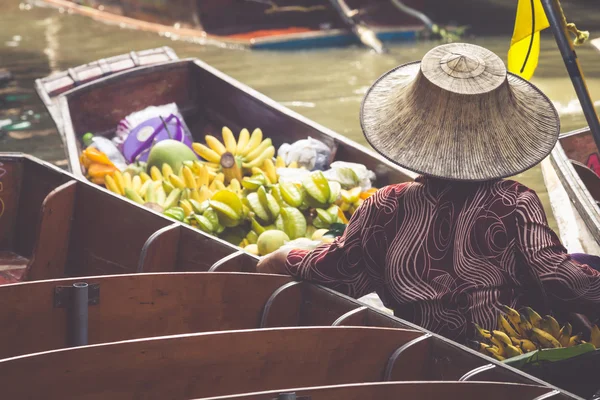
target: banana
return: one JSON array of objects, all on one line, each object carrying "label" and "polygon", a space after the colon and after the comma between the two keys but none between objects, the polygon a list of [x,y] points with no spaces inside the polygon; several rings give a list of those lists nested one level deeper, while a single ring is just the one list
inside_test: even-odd
[{"label": "banana", "polygon": [[168,179],[169,179],[170,183],[176,188],[181,189],[185,189],[186,187],[186,185],[184,181],[176,175],[175,174],[171,174]]},{"label": "banana", "polygon": [[594,324],[591,331],[590,341],[598,350],[600,347],[600,330],[598,326]]},{"label": "banana", "polygon": [[118,170],[116,170],[112,175],[118,188],[121,195],[124,195],[125,183],[122,173]]},{"label": "banana", "polygon": [[570,323],[568,323],[562,327],[559,333],[559,337],[558,340],[562,347],[568,347],[569,342],[572,332],[572,327]]},{"label": "banana", "polygon": [[521,317],[517,310],[511,308],[511,307],[505,305],[501,305],[501,306],[507,314],[507,318],[510,323],[518,333],[521,336],[525,335],[523,331],[521,331],[519,324],[521,320]]},{"label": "banana", "polygon": [[276,158],[275,167],[278,168],[285,168],[286,166],[285,160],[284,160],[282,156],[277,156]]},{"label": "banana", "polygon": [[157,182],[152,182],[147,186],[145,194],[145,201],[149,203],[155,203],[157,202],[156,193],[154,185]]},{"label": "banana", "polygon": [[228,187],[230,190],[237,194],[240,194],[241,190],[242,190],[240,182],[236,179],[232,179]]},{"label": "banana", "polygon": [[580,333],[576,335],[571,337],[569,340],[568,346],[566,347],[572,347],[583,343],[583,341],[581,339],[582,334]]},{"label": "banana", "polygon": [[130,173],[126,171],[127,172],[122,173],[124,182],[124,189],[127,188],[131,188],[132,186],[132,177]]},{"label": "banana", "polygon": [[142,205],[144,204],[144,200],[138,195],[138,193],[131,188],[125,188],[125,196],[131,200],[137,203]]},{"label": "banana", "polygon": [[162,173],[163,179],[168,179],[172,174],[173,176],[174,172],[172,168],[169,164],[165,163],[164,162],[161,169]]},{"label": "banana", "polygon": [[511,346],[512,342],[510,338],[503,332],[498,330],[494,330],[491,332],[491,336],[490,340],[498,345],[498,347],[507,346]]},{"label": "banana", "polygon": [[503,349],[495,346],[489,346],[484,349],[491,355],[497,357],[504,357],[504,353]]},{"label": "banana", "polygon": [[547,348],[560,348],[561,344],[550,334],[546,332],[539,328],[533,327],[532,332],[532,338],[538,341],[542,347]]},{"label": "banana", "polygon": [[227,151],[225,147],[222,142],[218,140],[215,136],[210,135],[206,135],[205,137],[205,141],[208,147],[212,150],[218,155],[221,156]]},{"label": "banana", "polygon": [[181,195],[181,190],[176,188],[169,193],[169,194],[165,200],[163,208],[166,210],[176,206],[179,202]]},{"label": "banana", "polygon": [[115,181],[110,175],[106,175],[105,178],[105,185],[107,189],[116,194],[121,195],[120,191]]},{"label": "banana", "polygon": [[236,155],[237,149],[237,144],[234,136],[232,132],[229,128],[223,126],[222,131],[222,136],[226,151],[230,152],[234,155]]},{"label": "banana", "polygon": [[256,128],[252,133],[249,140],[247,145],[243,150],[239,148],[238,149],[238,154],[242,156],[245,156],[256,149],[261,143],[262,141],[263,135],[262,131],[258,128]]},{"label": "banana", "polygon": [[527,339],[521,339],[519,344],[521,348],[524,352],[529,352],[533,351],[537,349],[537,346],[531,341]]},{"label": "banana", "polygon": [[167,195],[171,193],[171,192],[174,188],[174,186],[168,181],[164,180],[163,179],[162,184],[163,189]]},{"label": "banana", "polygon": [[485,339],[490,339],[492,335],[491,336],[491,332],[480,327],[479,325],[475,324],[474,325],[479,335],[479,336]]},{"label": "banana", "polygon": [[139,175],[141,179],[143,185],[146,181],[153,179],[145,172],[141,172]]},{"label": "banana", "polygon": [[509,322],[502,313],[501,315],[500,313],[498,320],[498,330],[504,331],[511,339],[514,337],[520,337],[520,334],[513,328]]},{"label": "banana", "polygon": [[189,200],[181,200],[179,203],[179,205],[184,211],[186,217],[193,213],[194,211],[192,206]]},{"label": "banana", "polygon": [[533,327],[531,323],[527,320],[525,316],[521,315],[520,314],[521,319],[519,323],[519,328],[518,330],[523,333],[522,334],[521,336],[525,337],[529,337],[531,335],[531,331]]},{"label": "banana", "polygon": [[549,315],[546,315],[540,322],[540,329],[542,329],[551,334],[554,338],[558,340],[560,336],[560,326],[556,319]]},{"label": "banana", "polygon": [[254,160],[266,150],[267,148],[272,147],[272,141],[270,138],[266,138],[268,139],[263,140],[255,149],[248,153],[244,156],[244,160],[247,162],[253,161]]},{"label": "banana", "polygon": [[197,185],[191,169],[187,166],[183,166],[182,168],[182,172],[185,186],[191,189],[197,189]]},{"label": "banana", "polygon": [[199,190],[199,199],[195,199],[201,203],[205,201],[210,199],[212,197],[213,193],[207,186],[202,186]]},{"label": "banana", "polygon": [[525,313],[529,322],[530,322],[532,326],[539,329],[540,327],[540,323],[542,319],[540,315],[531,308],[530,307],[526,307],[522,309]]},{"label": "banana", "polygon": [[162,174],[158,168],[159,167],[153,166],[152,166],[150,170],[150,175],[152,179],[152,180],[156,181],[164,179],[163,178]]},{"label": "banana", "polygon": [[194,142],[192,145],[193,150],[200,156],[206,160],[213,163],[220,163],[220,155],[216,152],[208,147],[202,144]]},{"label": "banana", "polygon": [[265,173],[267,177],[271,182],[273,184],[277,184],[279,179],[277,174],[275,165],[272,160],[271,158],[267,158],[263,163],[262,168]]},{"label": "banana", "polygon": [[240,131],[236,148],[236,153],[240,153],[243,149],[245,149],[248,144],[248,142],[250,138],[250,134],[248,130],[248,129],[245,128]]},{"label": "banana", "polygon": [[162,206],[164,206],[165,201],[167,196],[165,191],[162,186],[162,182],[156,182],[155,187],[154,185],[156,196],[156,203]]},{"label": "banana", "polygon": [[139,175],[137,175],[132,178],[131,189],[135,191],[137,193],[141,187],[142,185],[142,181]]},{"label": "banana", "polygon": [[275,153],[275,148],[272,146],[270,146],[265,149],[258,155],[250,161],[242,163],[242,167],[247,169],[251,169],[253,167],[257,167],[263,164],[264,160],[268,159],[273,157]]},{"label": "banana", "polygon": [[507,345],[504,350],[504,352],[507,358],[509,358],[517,356],[523,354],[523,351],[517,347],[512,345]]}]

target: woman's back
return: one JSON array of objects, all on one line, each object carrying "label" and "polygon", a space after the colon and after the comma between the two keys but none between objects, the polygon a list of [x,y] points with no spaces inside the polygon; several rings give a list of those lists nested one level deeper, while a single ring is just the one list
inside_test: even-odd
[{"label": "woman's back", "polygon": [[[498,180],[479,183],[463,183],[420,177],[414,182],[388,186],[380,190],[365,203],[352,218],[345,234],[332,245],[309,252],[294,250],[288,256],[288,273],[317,282],[358,298],[375,289],[386,306],[394,310],[396,315],[449,338],[461,341],[473,334],[472,322],[489,329],[494,329],[502,303],[514,307],[540,300],[541,294],[534,275],[546,286],[550,286],[553,300],[568,301],[581,291],[600,298],[600,287],[589,289],[600,281],[596,270],[572,262],[554,232],[549,228],[540,202],[535,192],[514,181]],[[588,275],[594,282],[581,282]]]}]

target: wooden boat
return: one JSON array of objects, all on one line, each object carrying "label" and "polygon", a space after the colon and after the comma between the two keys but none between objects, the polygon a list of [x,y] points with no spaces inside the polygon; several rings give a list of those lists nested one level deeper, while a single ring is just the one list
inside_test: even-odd
[{"label": "wooden boat", "polygon": [[[275,0],[221,0],[203,1],[183,0],[152,2],[137,0],[92,0],[83,5],[78,0],[37,0],[38,4],[47,5],[83,15],[112,24],[160,33],[167,36],[193,40],[199,43],[257,49],[289,49],[340,46],[359,42],[330,0],[298,0],[294,2]],[[390,1],[370,0],[346,0],[347,5],[352,11],[352,18],[362,21],[383,41],[413,40],[425,29],[421,21],[402,12]],[[405,0],[406,5],[419,8],[423,0]]]},{"label": "wooden boat", "polygon": [[[36,81],[36,89],[50,111],[65,144],[69,168],[75,175],[83,176],[79,157],[81,150],[81,138],[86,132],[107,136],[113,135],[121,119],[131,113],[152,105],[158,105],[176,102],[194,138],[200,142],[208,132],[220,138],[221,127],[227,126],[237,133],[242,129],[260,127],[266,137],[270,137],[276,147],[286,142],[290,143],[310,136],[323,142],[333,149],[333,160],[361,163],[376,173],[377,177],[375,184],[380,186],[410,180],[416,175],[397,166],[370,150],[296,113],[197,59],[176,60],[171,49],[163,48],[139,53],[133,53],[95,62],[69,71]],[[146,65],[141,62],[128,62],[126,71],[122,69],[128,57],[145,61]],[[159,62],[166,59],[174,61]]]},{"label": "wooden boat", "polygon": [[[544,177],[549,188],[550,201],[561,232],[561,238],[566,247],[572,252],[583,252],[591,254],[600,254],[600,156],[591,132],[588,127],[561,135],[548,160],[542,163]],[[591,43],[600,50],[600,39],[595,39]]]},{"label": "wooden boat", "polygon": [[291,388],[389,381],[461,381],[504,382],[543,386],[555,398],[574,398],[570,394],[483,357],[471,358],[450,343],[416,330],[366,327],[307,327],[243,330],[170,336],[79,347],[33,354],[0,360],[0,383],[7,398],[26,398],[95,399],[107,396],[114,400],[135,398],[156,399],[187,399],[265,391],[286,391]]},{"label": "wooden boat", "polygon": [[69,276],[175,271],[206,271],[226,256],[234,254],[239,257],[223,264],[222,268],[234,267],[239,270],[250,270],[254,268],[256,258],[223,241],[181,224],[174,224],[162,215],[127,202],[103,189],[47,163],[25,155],[2,153],[0,157],[0,284],[29,280],[53,279]]},{"label": "wooden boat", "polygon": [[[546,395],[552,395],[551,391],[543,387],[530,385],[484,382],[384,382],[382,383],[366,383],[307,388],[291,389],[287,393],[295,393],[297,399],[324,400],[375,400],[401,398],[405,398],[413,400],[423,400],[435,398],[464,399],[484,398],[488,400],[500,400],[508,398],[516,400],[534,399]],[[286,399],[280,391],[263,392],[207,398],[203,400],[261,400]]]},{"label": "wooden boat", "polygon": [[290,277],[241,273],[174,273],[128,274],[38,281],[0,286],[0,359],[14,356],[67,347],[71,345],[68,328],[69,302],[68,293],[73,283],[84,282],[89,284],[88,343],[93,344],[176,334],[288,326],[357,325],[407,328],[407,323],[365,307],[357,301],[320,286],[292,281]]}]

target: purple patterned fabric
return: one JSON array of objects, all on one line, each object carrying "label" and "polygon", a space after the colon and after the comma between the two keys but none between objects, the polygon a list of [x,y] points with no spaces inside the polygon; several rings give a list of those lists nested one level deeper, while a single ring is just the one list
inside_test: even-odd
[{"label": "purple patterned fabric", "polygon": [[600,304],[600,273],[586,265],[579,264],[571,259],[555,234],[549,227],[540,201],[535,192],[512,180],[499,180],[480,183],[451,182],[420,176],[415,182],[393,185],[383,188],[365,202],[353,215],[344,235],[331,244],[323,245],[312,251],[294,250],[288,255],[286,269],[293,276],[324,285],[357,298],[376,290],[385,305],[398,316],[454,340],[461,341],[473,335],[472,322],[494,330],[501,303],[517,307],[524,304],[531,305],[530,297],[539,297],[533,277],[539,277],[551,302],[584,314],[597,315]]}]

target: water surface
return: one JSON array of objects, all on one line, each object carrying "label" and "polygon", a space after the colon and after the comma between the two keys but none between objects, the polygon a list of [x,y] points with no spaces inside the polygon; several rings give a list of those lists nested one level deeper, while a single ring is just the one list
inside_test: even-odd
[{"label": "water surface", "polygon": [[[102,58],[137,50],[166,46],[172,47],[180,57],[197,57],[292,109],[362,144],[366,144],[359,126],[358,112],[361,100],[369,85],[383,73],[400,64],[417,60],[438,43],[433,42],[407,43],[392,45],[389,54],[377,55],[357,46],[331,49],[288,52],[236,50],[204,46],[172,39],[155,34],[131,30],[105,24],[80,16],[61,13],[56,10],[34,7],[29,9],[16,0],[0,0],[0,68],[8,68],[17,78],[5,88],[0,88],[0,121],[10,118],[32,123],[30,128],[9,133],[0,140],[0,151],[16,151],[25,152],[62,166],[66,165],[65,154],[52,122],[34,91],[33,85],[36,78]],[[563,133],[587,125],[550,31],[543,34],[542,53],[537,73],[533,80],[555,103],[561,115]],[[592,97],[600,100],[600,53],[588,45],[577,49]],[[536,167],[517,176],[517,180],[537,191],[549,212],[549,207],[540,168]],[[505,60],[510,36],[469,38],[464,40],[489,48]]]}]

